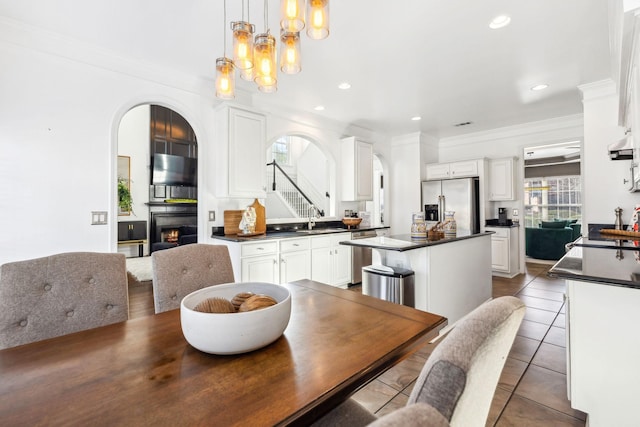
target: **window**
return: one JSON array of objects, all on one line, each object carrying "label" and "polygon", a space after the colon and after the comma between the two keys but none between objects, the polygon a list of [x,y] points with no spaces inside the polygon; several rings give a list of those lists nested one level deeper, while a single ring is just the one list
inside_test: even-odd
[{"label": "window", "polygon": [[281,165],[290,165],[290,143],[288,137],[281,137],[274,142],[271,149],[272,155],[272,160]]},{"label": "window", "polygon": [[580,176],[563,176],[561,177],[553,177],[531,178],[525,179],[524,185],[525,227],[537,227],[541,221],[550,221],[556,219],[581,219],[581,189]]}]

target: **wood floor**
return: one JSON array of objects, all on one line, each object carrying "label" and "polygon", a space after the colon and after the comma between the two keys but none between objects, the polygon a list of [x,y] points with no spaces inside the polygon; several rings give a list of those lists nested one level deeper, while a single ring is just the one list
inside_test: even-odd
[{"label": "wood floor", "polygon": [[[527,305],[526,314],[502,373],[486,426],[579,426],[584,427],[586,417],[584,413],[572,409],[566,395],[565,316],[563,299],[564,281],[549,278],[546,274],[551,265],[527,263],[526,273],[511,279],[493,277],[493,296],[516,295]],[[382,415],[405,405],[417,377],[428,356],[437,344],[428,344],[413,355],[384,373],[355,394],[353,398],[377,415]],[[154,314],[151,282],[132,283],[129,288],[131,318]]]}]

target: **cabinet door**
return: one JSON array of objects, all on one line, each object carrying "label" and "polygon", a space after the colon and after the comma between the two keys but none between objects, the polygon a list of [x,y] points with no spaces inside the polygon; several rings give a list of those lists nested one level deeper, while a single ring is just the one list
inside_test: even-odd
[{"label": "cabinet door", "polygon": [[284,253],[280,255],[280,283],[288,283],[292,281],[311,278],[311,256],[310,251],[301,251]]},{"label": "cabinet door", "polygon": [[318,248],[311,249],[311,276],[312,280],[327,284],[332,284],[332,276],[331,267],[332,253],[333,249],[330,247],[322,247]]},{"label": "cabinet door", "polygon": [[478,162],[474,160],[475,161],[456,162],[449,165],[450,178],[469,177],[478,176]]},{"label": "cabinet door", "polygon": [[334,275],[333,285],[340,286],[347,285],[351,280],[351,269],[352,265],[351,258],[351,246],[338,245],[333,248],[332,256]]},{"label": "cabinet door", "polygon": [[426,164],[426,180],[445,179],[450,178],[450,168],[448,163],[443,164]]},{"label": "cabinet door", "polygon": [[130,240],[147,240],[147,225],[146,221],[135,221],[131,222],[132,226],[130,233]]},{"label": "cabinet door", "polygon": [[216,177],[209,177],[215,180],[217,196],[226,197],[251,198],[264,198],[266,194],[265,185],[265,155],[266,119],[264,115],[243,109],[225,106],[218,113],[218,124],[219,128],[217,136],[219,150],[212,150],[211,154],[215,159],[217,166]]},{"label": "cabinet door", "polygon": [[241,264],[242,276],[241,281],[245,282],[249,281],[275,283],[279,283],[278,270],[278,263],[276,255],[268,255],[268,256],[245,258],[241,259]]},{"label": "cabinet door", "polygon": [[492,237],[491,242],[492,268],[494,270],[509,272],[509,239],[502,237]]},{"label": "cabinet door", "polygon": [[514,163],[513,159],[510,158],[506,159],[493,159],[489,161],[489,181],[490,195],[489,199],[493,201],[514,200]]},{"label": "cabinet door", "polygon": [[342,139],[341,155],[342,167],[342,200],[347,201],[360,201],[373,200],[373,148],[372,144],[357,139],[352,137]]}]

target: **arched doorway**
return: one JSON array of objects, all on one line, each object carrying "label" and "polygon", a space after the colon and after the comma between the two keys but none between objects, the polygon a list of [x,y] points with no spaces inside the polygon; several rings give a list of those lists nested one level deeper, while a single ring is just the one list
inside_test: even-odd
[{"label": "arched doorway", "polygon": [[295,135],[281,135],[268,145],[266,153],[266,163],[270,165],[266,169],[267,186],[266,209],[269,221],[293,220],[308,216],[309,206],[313,205],[317,210],[318,216],[325,217],[331,216],[335,209],[335,203],[331,196],[333,189],[332,167],[330,160],[315,142],[305,136]]},{"label": "arched doorway", "polygon": [[123,209],[118,200],[118,250],[128,257],[148,255],[155,250],[171,247],[181,242],[197,242],[197,169],[198,147],[194,130],[183,116],[169,108],[154,104],[143,104],[130,109],[122,118],[118,127],[117,151],[118,157],[118,179],[119,197],[125,181],[131,200],[131,209]]}]

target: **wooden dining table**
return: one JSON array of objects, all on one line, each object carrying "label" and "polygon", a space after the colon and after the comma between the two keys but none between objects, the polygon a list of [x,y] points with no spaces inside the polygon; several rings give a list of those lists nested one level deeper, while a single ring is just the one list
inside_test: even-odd
[{"label": "wooden dining table", "polygon": [[448,321],[444,317],[308,280],[283,284],[292,294],[292,309],[290,321],[283,335],[274,343],[250,353],[228,356],[213,355],[201,352],[189,345],[182,334],[179,309],[148,316],[0,351],[0,426],[76,425],[178,426],[182,425],[241,426],[307,425],[339,404],[378,375],[436,336]]}]

